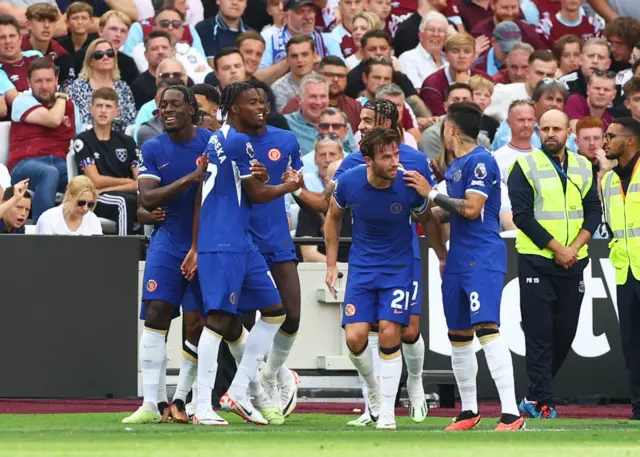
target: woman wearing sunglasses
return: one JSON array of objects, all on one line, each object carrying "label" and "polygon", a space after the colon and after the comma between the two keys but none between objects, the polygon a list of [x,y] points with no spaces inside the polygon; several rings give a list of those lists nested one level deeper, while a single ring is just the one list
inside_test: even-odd
[{"label": "woman wearing sunglasses", "polygon": [[86,236],[103,234],[99,219],[93,212],[96,204],[97,192],[91,180],[85,176],[77,176],[68,183],[62,204],[44,212],[38,220],[37,227],[37,233],[47,235],[81,235]]},{"label": "woman wearing sunglasses", "polygon": [[79,77],[71,85],[69,89],[69,96],[74,102],[84,125],[91,126],[93,121],[90,111],[93,91],[105,87],[113,88],[118,93],[120,112],[113,122],[112,128],[117,131],[124,132],[127,126],[134,123],[137,112],[132,92],[127,83],[120,79],[121,75],[118,67],[115,50],[109,41],[102,39],[96,39],[88,47]]}]

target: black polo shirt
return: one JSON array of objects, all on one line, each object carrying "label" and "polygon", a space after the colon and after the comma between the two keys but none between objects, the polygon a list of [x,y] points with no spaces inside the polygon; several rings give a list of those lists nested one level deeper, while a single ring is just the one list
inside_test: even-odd
[{"label": "black polo shirt", "polygon": [[22,227],[9,231],[3,219],[0,219],[0,234],[23,234],[25,233],[25,229],[24,224]]}]

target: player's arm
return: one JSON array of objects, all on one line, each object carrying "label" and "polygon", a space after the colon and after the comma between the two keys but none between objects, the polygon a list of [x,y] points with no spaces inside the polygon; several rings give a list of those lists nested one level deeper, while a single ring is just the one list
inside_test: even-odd
[{"label": "player's arm", "polygon": [[302,178],[299,173],[292,170],[286,173],[285,182],[278,185],[271,185],[265,184],[254,176],[250,175],[242,179],[243,188],[253,203],[261,204],[269,202],[289,193],[297,191],[300,187],[302,183]]},{"label": "player's arm", "polygon": [[192,241],[191,246],[181,266],[181,272],[186,279],[190,281],[194,278],[197,270],[197,257],[199,225],[200,215],[200,210],[202,203],[202,183],[198,188],[194,202],[194,210],[192,234]]},{"label": "player's arm", "polygon": [[151,212],[148,211],[142,207],[139,194],[138,193],[137,200],[137,208],[136,215],[138,222],[144,225],[159,225],[164,219],[165,215],[164,210],[160,207]]},{"label": "player's arm", "polygon": [[293,196],[299,206],[308,208],[313,211],[325,214],[328,212],[330,205],[330,201],[334,185],[330,182],[326,186],[324,192],[312,192],[305,188],[301,188],[299,194]]},{"label": "player's arm", "polygon": [[327,271],[326,283],[334,298],[337,298],[337,293],[335,289],[335,283],[338,277],[337,265],[339,241],[342,219],[344,212],[343,208],[339,206],[335,198],[331,198],[328,212],[325,220],[324,231]]},{"label": "player's arm", "polygon": [[198,165],[194,171],[183,177],[165,186],[160,186],[160,180],[155,176],[147,174],[141,174],[138,179],[138,187],[140,194],[140,200],[142,205],[147,211],[151,212],[157,208],[166,204],[171,200],[179,195],[192,185],[203,181],[208,163],[207,155],[203,154],[199,160]]},{"label": "player's arm", "polygon": [[434,250],[438,258],[441,262],[445,261],[448,253],[446,246],[444,231],[440,222],[432,213],[429,208],[425,208],[425,210],[419,214],[416,214],[417,219],[422,226],[429,239],[430,245]]}]

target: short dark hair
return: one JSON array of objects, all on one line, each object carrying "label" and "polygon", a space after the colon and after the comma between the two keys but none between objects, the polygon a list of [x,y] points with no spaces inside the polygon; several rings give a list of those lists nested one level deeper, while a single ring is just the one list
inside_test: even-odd
[{"label": "short dark hair", "polygon": [[244,57],[243,59],[242,55],[238,49],[233,47],[227,47],[222,49],[218,52],[214,58],[214,69],[217,70],[218,68],[218,64],[219,60],[227,56],[234,54],[238,54],[242,58],[244,63]]},{"label": "short dark hair", "polygon": [[30,5],[26,10],[26,19],[30,21],[35,20],[43,20],[47,19],[51,21],[57,21],[59,14],[57,7],[54,5],[46,3],[36,3]]},{"label": "short dark hair", "polygon": [[57,72],[56,67],[53,61],[45,57],[41,57],[32,61],[29,67],[28,72],[28,78],[31,78],[33,72],[45,69],[51,69],[57,77]]},{"label": "short dark hair", "polygon": [[190,89],[185,86],[180,81],[180,84],[167,87],[162,91],[162,97],[166,91],[173,90],[183,93],[184,103],[194,108],[194,113],[191,119],[193,125],[198,125],[200,120],[199,113],[200,109],[194,96]]},{"label": "short dark hair", "polygon": [[[4,190],[3,201],[7,201],[11,199],[14,195],[15,190],[14,186],[11,186]],[[28,192],[24,192],[23,198],[32,199],[32,195]]]},{"label": "short dark hair", "polygon": [[81,1],[77,1],[70,4],[67,8],[65,14],[68,20],[72,15],[85,12],[89,14],[90,17],[92,17],[94,13],[93,7],[89,4],[85,2]]},{"label": "short dark hair", "polygon": [[144,46],[146,50],[148,46],[148,43],[152,40],[159,38],[164,38],[168,40],[171,45],[173,45],[173,39],[172,35],[168,32],[164,30],[152,30],[144,39]]},{"label": "short dark hair", "polygon": [[360,142],[360,150],[363,156],[374,159],[376,151],[381,151],[384,147],[394,143],[400,145],[400,136],[398,131],[394,129],[378,127],[373,129],[371,132],[363,137]]},{"label": "short dark hair", "polygon": [[364,68],[363,73],[368,77],[374,65],[379,65],[386,66],[392,69],[393,73],[393,62],[391,58],[377,56],[372,58],[368,59],[364,62]]},{"label": "short dark hair", "polygon": [[18,22],[13,16],[9,15],[3,15],[0,15],[0,26],[5,25],[11,25],[15,27],[18,33],[20,33],[21,29],[21,28]]},{"label": "short dark hair", "polygon": [[396,130],[400,134],[401,125],[399,123],[399,113],[395,104],[388,100],[380,98],[376,98],[372,100],[369,100],[364,104],[363,109],[369,109],[375,112],[375,120],[377,125],[382,125],[386,120],[390,120],[391,124],[391,129]]},{"label": "short dark hair", "polygon": [[200,84],[196,84],[191,87],[191,90],[194,95],[201,95],[205,97],[209,102],[219,105],[220,103],[220,95],[218,91],[213,85],[207,84],[202,83]]},{"label": "short dark hair", "polygon": [[383,30],[374,29],[365,33],[361,39],[361,45],[364,49],[368,40],[372,38],[378,38],[385,39],[391,47],[391,40],[387,33]]},{"label": "short dark hair", "polygon": [[626,82],[622,88],[625,96],[625,99],[629,99],[631,95],[633,95],[640,92],[640,77],[633,76],[630,80]]},{"label": "short dark hair", "polygon": [[564,103],[568,101],[569,94],[568,90],[565,84],[561,82],[553,80],[548,80],[544,79],[546,80],[539,81],[534,89],[532,94],[531,99],[535,102],[539,101],[544,95],[552,93],[561,93],[564,99]]},{"label": "short dark hair", "polygon": [[253,30],[248,30],[241,33],[236,37],[235,45],[239,48],[244,41],[250,40],[254,40],[259,41],[265,44],[264,38],[257,32]]},{"label": "short dark hair", "polygon": [[181,19],[181,20],[185,21],[185,14],[183,13],[173,6],[166,6],[156,11],[154,15],[154,19],[160,15],[162,13],[166,11],[169,11],[177,13]]},{"label": "short dark hair", "polygon": [[533,64],[534,61],[539,60],[546,62],[557,62],[558,60],[554,54],[550,51],[546,50],[535,50],[530,56],[528,62],[529,65]]},{"label": "short dark hair", "polygon": [[477,104],[470,102],[460,102],[451,104],[448,108],[447,119],[450,121],[467,136],[476,140],[480,132],[483,113],[479,106]]},{"label": "short dark hair", "polygon": [[446,101],[451,93],[452,91],[461,89],[468,90],[473,96],[473,91],[470,85],[466,83],[457,82],[452,84],[446,89],[445,94],[444,100]]},{"label": "short dark hair", "polygon": [[336,56],[326,56],[319,62],[318,67],[321,71],[325,66],[330,65],[336,66],[347,67],[346,63],[340,58]]},{"label": "short dark hair", "polygon": [[289,39],[285,46],[285,49],[288,55],[289,50],[292,45],[307,43],[310,45],[312,51],[315,52],[315,45],[313,40],[311,36],[307,35],[298,35]]},{"label": "short dark hair", "polygon": [[581,52],[583,47],[581,39],[575,35],[571,34],[568,34],[561,37],[553,44],[552,51],[554,55],[559,62],[564,52],[565,47],[570,44],[578,44]]},{"label": "short dark hair", "polygon": [[114,89],[110,87],[103,87],[94,91],[92,95],[92,103],[99,99],[111,101],[115,102],[118,107],[120,98],[118,93]]},{"label": "short dark hair", "polygon": [[629,117],[624,117],[613,120],[611,124],[617,124],[622,126],[627,133],[631,135],[640,143],[640,121],[634,119]]}]

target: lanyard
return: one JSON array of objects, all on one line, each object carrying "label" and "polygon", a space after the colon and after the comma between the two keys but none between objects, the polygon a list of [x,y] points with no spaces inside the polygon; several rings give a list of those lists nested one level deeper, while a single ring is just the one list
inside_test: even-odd
[{"label": "lanyard", "polygon": [[[578,186],[578,185],[574,183],[561,166],[558,164],[550,157],[545,153],[552,164],[559,174],[564,177],[567,181],[572,183],[576,188],[578,191],[580,195],[582,195],[582,191]],[[565,150],[566,158],[567,162],[569,160],[568,157],[569,152]]]}]

